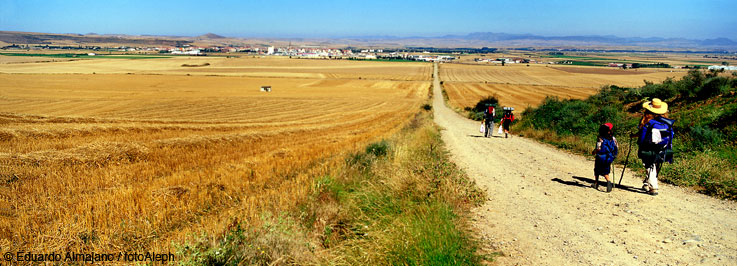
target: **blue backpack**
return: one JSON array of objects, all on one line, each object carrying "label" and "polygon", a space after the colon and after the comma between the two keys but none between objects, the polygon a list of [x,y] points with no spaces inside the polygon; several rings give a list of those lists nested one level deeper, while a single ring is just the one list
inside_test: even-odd
[{"label": "blue backpack", "polygon": [[660,117],[654,120],[660,123],[656,123],[650,124],[652,128],[659,129],[662,141],[659,143],[653,143],[653,147],[658,150],[672,149],[672,141],[674,136],[674,132],[672,127],[675,120],[668,119],[663,117]]},{"label": "blue backpack", "polygon": [[617,156],[618,154],[618,149],[615,143],[614,139],[612,139],[602,138],[602,141],[601,148],[597,154],[598,159],[602,162],[609,164],[611,164]]},{"label": "blue backpack", "polygon": [[[674,125],[675,120],[669,119],[663,117],[659,117],[652,120],[647,124],[645,125],[638,141],[640,148],[638,152],[638,157],[642,159],[646,164],[653,163],[666,162],[673,163],[673,156],[672,143],[674,136],[673,123]],[[658,143],[651,143],[652,133],[652,129],[656,129],[659,131],[662,140]]]}]

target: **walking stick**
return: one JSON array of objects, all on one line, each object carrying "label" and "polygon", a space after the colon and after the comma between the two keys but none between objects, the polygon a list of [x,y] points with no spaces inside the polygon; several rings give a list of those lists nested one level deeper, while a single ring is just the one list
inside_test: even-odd
[{"label": "walking stick", "polygon": [[625,171],[628,163],[629,158],[632,148],[632,137],[630,137],[629,146],[628,148],[628,152],[626,158],[625,163],[623,167],[619,182],[619,184],[617,185],[621,186],[621,184],[623,177]]},{"label": "walking stick", "polygon": [[609,183],[613,184],[612,185],[612,189],[616,188],[616,175],[615,170],[613,162],[612,164],[610,164],[611,175],[610,180],[604,180],[606,181],[607,193],[611,192],[612,191],[608,189],[609,187]]}]

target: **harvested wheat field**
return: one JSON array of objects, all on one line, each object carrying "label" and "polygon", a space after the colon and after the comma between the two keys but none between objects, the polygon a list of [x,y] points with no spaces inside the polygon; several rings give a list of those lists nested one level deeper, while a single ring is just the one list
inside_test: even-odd
[{"label": "harvested wheat field", "polygon": [[557,86],[531,85],[524,84],[512,85],[514,84],[472,83],[464,83],[448,82],[443,86],[448,96],[450,105],[461,108],[464,107],[473,107],[482,99],[494,94],[504,106],[509,106],[513,107],[517,110],[521,111],[528,106],[534,106],[538,104],[548,95],[557,96],[563,98],[572,98],[581,99],[596,93],[597,88],[584,88]]},{"label": "harvested wheat field", "polygon": [[511,106],[521,111],[528,106],[538,105],[547,96],[582,99],[597,92],[601,86],[607,85],[630,86],[642,86],[644,80],[659,82],[669,77],[678,78],[685,75],[686,71],[671,72],[671,70],[653,69],[630,69],[626,70],[598,67],[559,66],[515,64],[504,66],[490,66],[455,64],[442,64],[439,76],[444,82],[444,88],[448,95],[450,104],[458,108],[473,106],[481,99],[495,94],[504,106]]},{"label": "harvested wheat field", "polygon": [[[12,67],[0,66],[0,230],[0,246],[29,252],[84,251],[112,252],[129,251],[173,251],[173,245],[202,232],[217,236],[235,218],[244,221],[255,219],[265,212],[277,213],[289,209],[311,189],[310,173],[327,169],[346,153],[389,135],[406,125],[427,99],[431,64],[290,60],[284,59],[176,59],[107,59],[49,63],[16,64]],[[194,67],[183,74],[182,63],[200,64],[210,62],[203,68],[220,66],[227,69],[210,72]],[[251,68],[268,69],[282,77],[251,77]],[[259,92],[261,85],[271,85],[273,92]],[[357,75],[372,77],[371,81],[352,77]],[[292,74],[309,74],[296,79]]]},{"label": "harvested wheat field", "polygon": [[[294,59],[274,57],[265,58],[246,56],[239,58],[215,57],[189,57],[177,56],[163,59],[140,59],[132,60],[103,58],[105,59],[88,59],[59,62],[55,64],[28,64],[0,65],[0,73],[24,73],[28,74],[39,73],[122,74],[204,75],[255,77],[319,78],[344,79],[360,79],[425,81],[430,80],[432,66],[428,63],[382,62],[374,62],[339,60],[324,60]],[[0,58],[14,58],[9,56],[0,56]]]}]

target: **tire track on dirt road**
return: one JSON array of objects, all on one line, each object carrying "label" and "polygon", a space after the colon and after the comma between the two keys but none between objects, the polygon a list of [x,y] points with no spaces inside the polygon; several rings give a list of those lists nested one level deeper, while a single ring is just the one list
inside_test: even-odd
[{"label": "tire track on dirt road", "polygon": [[[558,150],[551,146],[518,136],[483,138],[478,131],[480,123],[464,118],[446,107],[443,101],[436,63],[434,73],[433,91],[434,120],[443,128],[442,137],[451,153],[453,161],[466,171],[487,192],[489,200],[482,206],[474,209],[471,215],[485,251],[501,251],[506,255],[496,258],[496,263],[502,265],[632,265],[639,264],[670,265],[737,265],[737,203],[708,197],[683,188],[662,184],[659,196],[654,197],[640,192],[641,179],[626,172],[622,187],[615,188],[610,194],[589,187],[593,179],[593,161],[589,158]],[[615,165],[616,176],[622,168]]]}]

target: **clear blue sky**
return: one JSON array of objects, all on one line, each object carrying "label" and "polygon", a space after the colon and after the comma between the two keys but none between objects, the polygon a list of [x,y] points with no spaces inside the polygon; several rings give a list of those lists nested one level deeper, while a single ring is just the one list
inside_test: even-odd
[{"label": "clear blue sky", "polygon": [[681,37],[695,39],[726,37],[737,41],[737,0],[652,0],[593,0],[587,1],[571,0],[549,1],[516,0],[496,1],[445,1],[423,0],[395,1],[325,1],[315,0],[285,1],[186,1],[146,1],[0,0],[0,30],[60,33],[76,33],[177,35],[194,36],[210,32],[232,37],[327,37],[389,35],[398,36],[434,36],[475,32],[527,33],[550,36],[577,35],[615,35],[623,37]]}]

